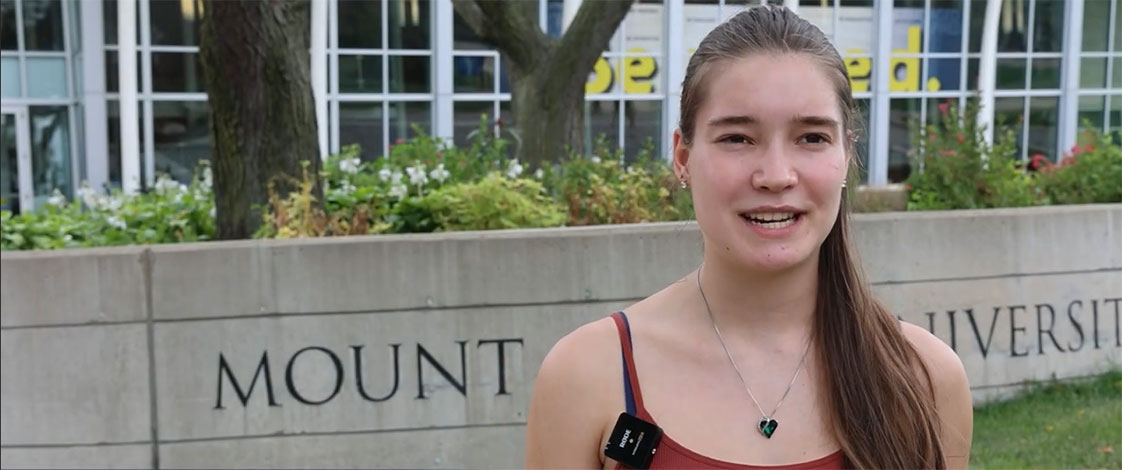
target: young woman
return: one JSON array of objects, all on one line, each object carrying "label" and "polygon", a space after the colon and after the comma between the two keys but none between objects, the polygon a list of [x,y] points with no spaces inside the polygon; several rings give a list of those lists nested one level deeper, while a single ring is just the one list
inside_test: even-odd
[{"label": "young woman", "polygon": [[674,136],[673,163],[683,187],[692,191],[697,221],[704,238],[704,254],[700,269],[624,311],[581,327],[558,342],[544,360],[534,387],[526,439],[526,467],[620,468],[603,453],[622,411],[660,428],[663,434],[649,468],[963,468],[968,460],[972,430],[972,403],[963,365],[947,346],[921,328],[899,321],[872,296],[849,242],[845,178],[853,159],[858,120],[844,63],[822,32],[782,7],[760,7],[742,12],[707,35],[689,61],[681,99],[681,120]]}]

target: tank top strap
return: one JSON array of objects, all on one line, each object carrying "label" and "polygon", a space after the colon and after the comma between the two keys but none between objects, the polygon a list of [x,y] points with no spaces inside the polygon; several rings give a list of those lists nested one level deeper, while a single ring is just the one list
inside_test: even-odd
[{"label": "tank top strap", "polygon": [[612,317],[615,322],[619,336],[621,347],[623,370],[623,379],[626,408],[628,413],[643,419],[652,421],[644,406],[633,355],[632,340],[629,323],[624,312],[620,311],[613,314]]}]

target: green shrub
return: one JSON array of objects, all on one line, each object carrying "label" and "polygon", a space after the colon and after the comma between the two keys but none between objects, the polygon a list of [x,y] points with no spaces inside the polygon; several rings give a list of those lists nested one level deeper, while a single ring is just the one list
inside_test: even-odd
[{"label": "green shrub", "polygon": [[1033,170],[1039,194],[1044,204],[1114,203],[1122,201],[1122,147],[1115,143],[1111,137],[1094,129],[1087,123],[1088,130],[1083,131],[1081,141],[1065,154],[1058,164],[1054,164],[1039,154],[1033,156],[1030,165]]},{"label": "green shrub", "polygon": [[924,128],[912,123],[912,148],[909,153],[913,169],[907,180],[909,195],[908,210],[935,210],[1027,206],[1036,204],[1031,178],[1020,168],[1013,156],[1016,151],[1013,131],[1008,128],[995,133],[995,143],[991,146],[985,143],[983,129],[977,125],[978,106],[970,103],[960,114],[952,99],[939,105],[940,120]]},{"label": "green shrub", "polygon": [[562,208],[547,196],[542,185],[535,181],[522,178],[512,179],[495,172],[477,182],[452,185],[435,191],[415,203],[399,205],[398,207],[408,206],[411,214],[424,213],[434,229],[445,231],[470,230],[489,230],[523,228],[553,227],[562,225],[565,220]]},{"label": "green shrub", "polygon": [[117,189],[106,196],[86,187],[79,188],[78,201],[69,201],[56,191],[44,207],[14,215],[9,211],[0,211],[0,249],[13,250],[44,249],[201,241],[213,239],[216,233],[213,198],[211,194],[209,168],[204,165],[189,186],[177,183],[161,175],[152,190],[143,194],[126,195]]},{"label": "green shrub", "polygon": [[573,155],[554,166],[547,168],[542,177],[554,198],[567,206],[568,225],[614,224],[682,220],[692,218],[693,214],[689,192],[679,189],[677,180],[667,162],[652,158],[653,145],[649,142],[631,164],[624,165],[620,149],[610,149],[601,136],[592,157]]}]

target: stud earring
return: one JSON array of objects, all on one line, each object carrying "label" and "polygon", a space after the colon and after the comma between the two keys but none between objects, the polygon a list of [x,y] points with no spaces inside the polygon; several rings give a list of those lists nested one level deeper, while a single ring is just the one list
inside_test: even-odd
[{"label": "stud earring", "polygon": [[846,179],[843,179],[841,186],[842,188],[846,188],[847,186],[847,184]]}]

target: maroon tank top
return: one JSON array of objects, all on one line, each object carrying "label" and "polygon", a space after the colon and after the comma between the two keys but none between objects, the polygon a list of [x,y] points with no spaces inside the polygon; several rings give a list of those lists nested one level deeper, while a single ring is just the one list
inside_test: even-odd
[{"label": "maroon tank top", "polygon": [[[694,469],[713,468],[755,470],[791,469],[798,470],[821,470],[842,468],[844,455],[841,450],[815,460],[787,465],[767,466],[743,464],[715,459],[697,453],[676,442],[671,436],[664,434],[661,440],[650,466],[651,469]],[[623,359],[623,373],[625,396],[628,412],[644,420],[657,425],[654,419],[644,407],[632,351],[630,329],[626,316],[622,311],[612,315],[619,334]],[[621,464],[617,464],[616,469],[626,468]]]}]

